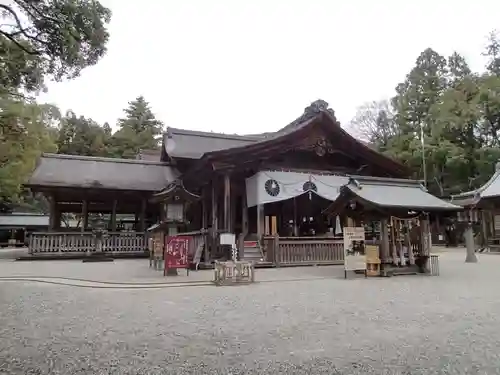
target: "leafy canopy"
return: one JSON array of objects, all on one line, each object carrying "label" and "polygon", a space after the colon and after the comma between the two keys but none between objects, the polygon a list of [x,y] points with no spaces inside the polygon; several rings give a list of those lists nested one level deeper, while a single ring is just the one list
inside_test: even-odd
[{"label": "leafy canopy", "polygon": [[106,51],[106,44],[109,38],[109,34],[106,27],[110,20],[111,12],[95,0],[13,0],[8,3],[0,3],[0,87],[10,92],[20,89],[27,91],[33,91],[43,88],[44,78],[48,77],[58,80],[77,77],[83,68],[96,64]]}]

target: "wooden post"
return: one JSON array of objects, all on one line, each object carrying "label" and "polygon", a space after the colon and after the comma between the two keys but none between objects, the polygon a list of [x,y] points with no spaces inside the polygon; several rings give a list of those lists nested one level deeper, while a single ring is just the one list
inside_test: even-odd
[{"label": "wooden post", "polygon": [[81,231],[84,232],[88,226],[88,201],[86,200],[85,199],[82,203],[82,222]]},{"label": "wooden post", "polygon": [[52,194],[48,197],[49,205],[49,231],[54,231],[56,228],[56,208],[57,210],[55,198]]},{"label": "wooden post", "polygon": [[141,232],[145,232],[146,228],[145,229],[146,209],[146,205],[147,203],[145,198],[142,198],[141,202],[141,206],[139,218],[139,231]]},{"label": "wooden post", "polygon": [[207,229],[208,225],[208,204],[207,200],[206,187],[203,187],[202,190],[201,199],[201,203],[202,207],[201,208],[202,212],[201,225],[202,229]]},{"label": "wooden post", "polygon": [[117,230],[116,213],[117,207],[117,201],[115,198],[112,203],[111,223],[111,230],[112,232],[116,232]]},{"label": "wooden post", "polygon": [[408,221],[406,221],[405,226],[406,230],[405,231],[405,240],[408,251],[409,260],[409,264],[411,265],[415,265],[415,261],[412,244],[411,242],[410,229],[411,231],[410,225]]},{"label": "wooden post", "polygon": [[244,192],[242,196],[242,231],[244,238],[247,236],[248,232],[248,212],[247,199],[246,192]]},{"label": "wooden post", "polygon": [[62,213],[59,207],[56,202],[55,206],[54,219],[54,230],[59,231],[60,231],[61,227],[62,215]]},{"label": "wooden post", "polygon": [[264,234],[265,226],[265,220],[264,205],[259,203],[256,207],[257,213],[257,235],[260,242],[262,240],[261,239]]},{"label": "wooden post", "polygon": [[391,227],[391,240],[390,244],[392,252],[392,261],[394,265],[398,265],[399,263],[399,259],[397,253],[397,243],[398,237],[397,239],[396,221],[391,217],[390,221]]},{"label": "wooden post", "polygon": [[430,254],[430,250],[429,222],[428,217],[429,216],[425,215],[420,219],[420,231],[421,241],[422,255],[427,256],[431,255]]},{"label": "wooden post", "polygon": [[482,235],[482,240],[480,246],[485,250],[488,246],[489,238],[487,221],[487,213],[483,208],[480,212],[481,231]]},{"label": "wooden post", "polygon": [[224,199],[223,203],[224,215],[224,230],[227,232],[231,232],[231,204],[230,177],[228,173],[227,172],[224,176]]},{"label": "wooden post", "polygon": [[218,225],[218,208],[216,184],[216,180],[214,178],[211,183],[212,184],[211,189],[211,223],[210,244],[211,242],[210,251],[212,256],[214,256],[218,247],[217,241]]},{"label": "wooden post", "polygon": [[388,222],[387,218],[382,218],[380,222],[381,222],[381,250],[380,248],[381,259],[383,263],[389,263],[390,257],[390,246],[389,241]]}]

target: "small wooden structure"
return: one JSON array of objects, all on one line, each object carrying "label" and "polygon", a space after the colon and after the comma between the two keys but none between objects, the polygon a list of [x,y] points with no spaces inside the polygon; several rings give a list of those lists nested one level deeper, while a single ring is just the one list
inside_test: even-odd
[{"label": "small wooden structure", "polygon": [[247,284],[255,282],[255,275],[254,266],[253,262],[239,261],[232,261],[220,262],[216,261],[214,269],[214,281],[215,285],[219,286],[228,285],[238,285]]},{"label": "small wooden structure", "polygon": [[[152,153],[142,153],[137,160],[119,160],[45,154],[28,185],[52,198],[51,228],[56,228],[61,210],[84,213],[98,210],[110,214],[110,233],[116,233],[113,229],[113,211],[137,213],[136,235],[146,245],[144,229],[154,223],[170,222],[169,233],[190,238],[189,252],[192,262],[205,265],[231,260],[231,248],[220,244],[220,233],[233,233],[237,239],[239,260],[266,266],[344,264],[342,228],[352,221],[361,221],[369,228],[370,239],[380,247],[382,263],[396,260],[386,239],[391,237],[390,217],[419,218],[423,232],[428,233],[425,213],[458,208],[430,195],[415,181],[407,179],[412,175],[407,167],[377,152],[344,131],[326,102],[319,100],[307,107],[299,118],[276,132],[242,136],[192,131],[169,128],[164,136],[159,161],[148,161]],[[426,241],[426,249],[431,245],[426,233],[419,241]],[[49,251],[62,251],[59,242]],[[349,209],[352,200],[358,203],[357,209]],[[359,182],[363,187],[357,191],[352,186]],[[42,247],[33,247],[31,251],[45,251]],[[355,195],[345,199],[347,193]]]},{"label": "small wooden structure", "polygon": [[[147,251],[146,228],[158,221],[160,206],[147,202],[152,194],[160,190],[177,177],[177,172],[168,163],[157,161],[132,160],[53,154],[44,154],[40,159],[35,170],[26,185],[34,192],[44,194],[48,199],[50,207],[48,232],[37,232],[30,235],[29,242],[29,253],[39,255],[48,255],[85,254],[89,251],[95,251],[95,242],[92,236],[91,216],[103,213],[109,233],[103,244],[103,251],[110,253],[130,253],[143,254]],[[80,228],[64,228],[61,224],[61,216],[64,212],[77,215],[81,221]],[[131,214],[135,219],[130,228],[121,227],[117,221],[117,214]]]},{"label": "small wooden structure", "polygon": [[452,196],[450,202],[464,208],[460,214],[458,219],[470,223],[476,227],[476,247],[483,249],[487,249],[491,251],[500,251],[500,161],[496,166],[496,171],[492,176],[484,185],[477,189]]},{"label": "small wooden structure", "polygon": [[398,179],[389,179],[361,176],[352,176],[349,183],[341,187],[339,197],[330,205],[326,211],[334,215],[345,214],[354,222],[354,226],[364,226],[368,223],[375,221],[380,221],[380,237],[370,242],[379,246],[381,263],[388,266],[381,268],[386,272],[390,266],[396,266],[394,273],[417,272],[419,262],[424,264],[427,269],[431,246],[431,240],[428,217],[430,212],[456,211],[460,208],[430,195],[418,181]]}]

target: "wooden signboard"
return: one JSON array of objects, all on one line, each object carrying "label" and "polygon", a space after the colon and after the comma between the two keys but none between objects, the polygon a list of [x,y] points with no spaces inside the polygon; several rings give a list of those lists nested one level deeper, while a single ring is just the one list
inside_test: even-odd
[{"label": "wooden signboard", "polygon": [[365,234],[364,227],[344,227],[344,262],[345,276],[347,279],[347,271],[364,271],[366,276],[366,264],[365,241]]},{"label": "wooden signboard", "polygon": [[166,275],[169,270],[174,269],[185,268],[189,275],[188,260],[188,253],[190,237],[186,236],[167,236],[165,246],[165,260],[164,275]]}]

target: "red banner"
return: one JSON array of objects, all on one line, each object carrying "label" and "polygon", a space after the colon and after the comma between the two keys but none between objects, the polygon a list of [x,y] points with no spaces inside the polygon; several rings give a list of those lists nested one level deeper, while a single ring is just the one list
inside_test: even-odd
[{"label": "red banner", "polygon": [[165,250],[165,269],[184,268],[188,268],[188,252],[190,237],[186,236],[166,236],[165,239],[166,243]]}]

